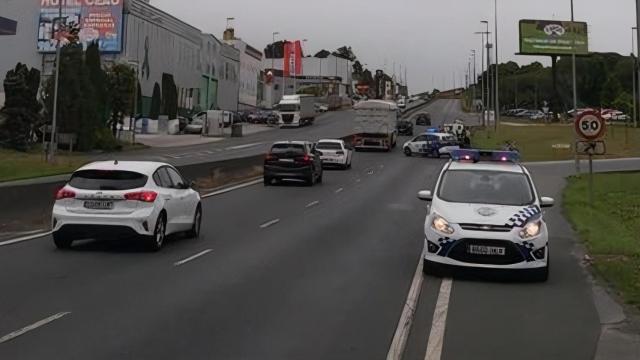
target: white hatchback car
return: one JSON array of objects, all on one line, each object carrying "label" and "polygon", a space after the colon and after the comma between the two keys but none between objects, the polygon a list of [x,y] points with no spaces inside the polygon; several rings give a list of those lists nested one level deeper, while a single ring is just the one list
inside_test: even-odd
[{"label": "white hatchback car", "polygon": [[353,148],[347,144],[342,140],[323,139],[318,141],[315,147],[316,150],[323,154],[320,157],[323,163],[323,167],[336,166],[346,170],[352,166]]},{"label": "white hatchback car", "polygon": [[498,151],[458,150],[452,152],[452,160],[445,165],[438,179],[435,192],[421,191],[418,196],[422,200],[431,202],[424,226],[425,246],[424,269],[426,273],[436,272],[443,266],[507,270],[530,273],[536,280],[547,280],[549,265],[549,255],[548,232],[542,208],[554,206],[554,199],[540,197],[526,168],[517,162],[518,153]]},{"label": "white hatchback car", "polygon": [[57,192],[52,214],[53,239],[58,248],[69,248],[74,240],[85,239],[111,239],[131,236],[144,237],[152,250],[159,250],[163,245],[167,235],[185,231],[191,237],[199,237],[202,218],[202,209],[200,196],[173,166],[164,163],[150,162],[109,161],[91,163],[75,171],[66,185]]}]

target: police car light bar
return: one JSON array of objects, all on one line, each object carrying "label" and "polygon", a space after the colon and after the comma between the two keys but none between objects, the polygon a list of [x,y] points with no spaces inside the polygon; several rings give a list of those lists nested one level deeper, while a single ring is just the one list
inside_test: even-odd
[{"label": "police car light bar", "polygon": [[502,162],[507,162],[516,163],[520,161],[519,153],[511,151],[496,151],[488,150],[466,149],[461,149],[459,150],[455,150],[451,152],[451,158],[453,161],[464,162],[477,162],[481,161]]},{"label": "police car light bar", "polygon": [[426,133],[438,133],[439,131],[439,129],[437,128],[428,128],[426,131]]}]

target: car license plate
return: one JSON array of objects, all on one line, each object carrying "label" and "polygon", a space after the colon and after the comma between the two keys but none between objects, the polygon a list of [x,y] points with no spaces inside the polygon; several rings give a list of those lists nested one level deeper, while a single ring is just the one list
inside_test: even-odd
[{"label": "car license plate", "polygon": [[294,159],[280,159],[280,162],[290,163],[294,162]]},{"label": "car license plate", "polygon": [[84,207],[88,209],[101,210],[109,210],[113,209],[114,205],[113,201],[85,201],[84,203]]},{"label": "car license plate", "polygon": [[475,255],[484,255],[501,256],[505,256],[505,248],[503,247],[484,246],[480,245],[469,245],[467,248],[467,253]]}]

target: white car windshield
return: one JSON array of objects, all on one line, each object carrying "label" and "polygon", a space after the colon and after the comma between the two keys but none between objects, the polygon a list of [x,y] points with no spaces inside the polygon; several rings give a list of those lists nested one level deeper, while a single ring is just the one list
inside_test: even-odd
[{"label": "white car windshield", "polygon": [[500,205],[517,206],[529,205],[534,202],[534,198],[532,188],[526,174],[508,172],[488,171],[449,170],[443,175],[438,193],[438,197],[446,202],[465,203],[492,204]]}]

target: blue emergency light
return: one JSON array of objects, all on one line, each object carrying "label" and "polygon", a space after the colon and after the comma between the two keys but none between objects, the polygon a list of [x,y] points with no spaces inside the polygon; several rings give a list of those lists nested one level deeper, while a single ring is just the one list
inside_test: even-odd
[{"label": "blue emergency light", "polygon": [[507,162],[516,163],[520,162],[520,157],[518,152],[510,151],[497,151],[489,150],[467,149],[461,149],[451,151],[451,158],[453,161],[464,162],[477,162],[481,161],[500,162]]},{"label": "blue emergency light", "polygon": [[425,133],[438,133],[439,131],[439,129],[437,128],[428,128]]}]

